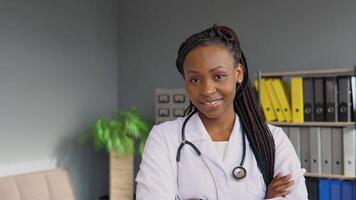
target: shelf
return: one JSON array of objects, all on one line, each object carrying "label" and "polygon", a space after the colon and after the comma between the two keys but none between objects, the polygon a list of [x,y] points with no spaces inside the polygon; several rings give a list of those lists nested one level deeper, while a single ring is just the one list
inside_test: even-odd
[{"label": "shelf", "polygon": [[324,174],[310,173],[308,172],[304,174],[305,177],[314,178],[324,178],[333,179],[350,180],[356,180],[356,177],[352,176],[339,175],[329,174]]},{"label": "shelf", "polygon": [[308,122],[300,123],[282,122],[266,122],[269,124],[277,126],[290,126],[307,127],[344,127],[355,126],[356,124],[355,122]]},{"label": "shelf", "polygon": [[355,73],[355,69],[353,68],[342,68],[338,69],[333,69],[313,70],[298,71],[278,72],[264,72],[260,74],[261,78],[273,77],[292,76],[314,77],[320,76],[324,77],[329,76],[335,76],[350,75],[354,75]]}]

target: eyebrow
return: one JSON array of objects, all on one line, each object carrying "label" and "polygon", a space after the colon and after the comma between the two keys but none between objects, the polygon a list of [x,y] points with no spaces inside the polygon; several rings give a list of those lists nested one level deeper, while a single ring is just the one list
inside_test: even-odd
[{"label": "eyebrow", "polygon": [[[220,65],[218,65],[209,70],[209,72],[212,72],[217,70],[221,68],[224,68],[224,66]],[[194,70],[190,70],[186,73],[195,73],[199,74],[199,72]]]}]

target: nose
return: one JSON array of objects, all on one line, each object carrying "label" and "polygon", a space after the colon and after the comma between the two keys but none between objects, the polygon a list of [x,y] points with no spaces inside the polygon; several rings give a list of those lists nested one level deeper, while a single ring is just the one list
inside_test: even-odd
[{"label": "nose", "polygon": [[212,93],[213,95],[216,91],[215,85],[213,81],[209,80],[205,81],[204,82],[202,85],[201,90],[201,94],[205,96],[211,96]]}]

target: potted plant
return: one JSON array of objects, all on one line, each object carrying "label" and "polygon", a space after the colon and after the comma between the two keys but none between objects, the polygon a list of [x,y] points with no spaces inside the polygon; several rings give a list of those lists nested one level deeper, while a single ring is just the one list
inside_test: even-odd
[{"label": "potted plant", "polygon": [[85,131],[78,136],[78,144],[83,145],[89,140],[93,140],[94,148],[99,151],[104,150],[110,153],[110,199],[114,200],[119,199],[133,199],[133,155],[135,150],[134,145],[135,140],[139,141],[139,145],[138,150],[141,155],[142,153],[146,139],[153,124],[141,116],[135,108],[132,108],[125,112],[119,112],[114,118],[101,117]]}]

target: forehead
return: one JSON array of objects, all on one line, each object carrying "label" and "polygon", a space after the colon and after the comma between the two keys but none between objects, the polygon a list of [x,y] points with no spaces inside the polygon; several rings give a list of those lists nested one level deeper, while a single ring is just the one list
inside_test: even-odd
[{"label": "forehead", "polygon": [[190,51],[186,56],[183,65],[184,69],[199,68],[206,67],[210,68],[211,67],[221,66],[226,67],[230,66],[233,67],[235,62],[233,57],[229,50],[223,45],[217,44],[209,44],[211,45],[206,45],[197,47]]}]

